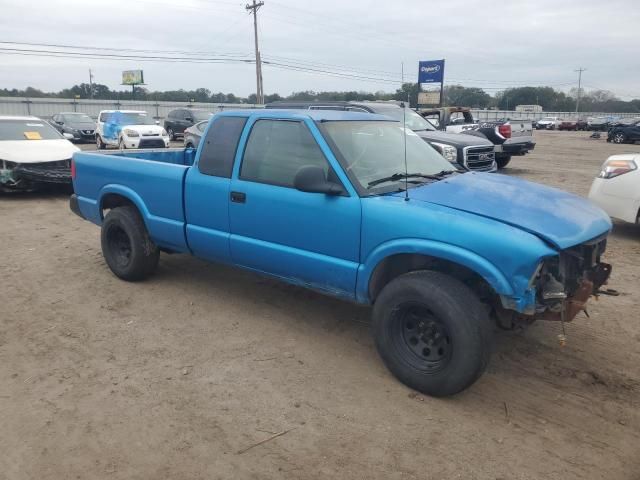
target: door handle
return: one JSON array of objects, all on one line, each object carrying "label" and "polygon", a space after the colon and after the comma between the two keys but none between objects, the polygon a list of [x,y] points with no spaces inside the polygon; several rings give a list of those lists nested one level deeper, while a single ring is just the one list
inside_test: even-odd
[{"label": "door handle", "polygon": [[240,192],[232,191],[230,195],[231,202],[238,203],[245,203],[246,201],[246,195],[244,192]]}]

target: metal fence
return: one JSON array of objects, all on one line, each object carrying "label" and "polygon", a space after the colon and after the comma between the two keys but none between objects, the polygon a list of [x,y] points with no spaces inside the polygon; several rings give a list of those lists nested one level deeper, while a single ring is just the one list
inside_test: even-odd
[{"label": "metal fence", "polygon": [[44,118],[49,118],[60,112],[78,112],[85,113],[96,119],[101,110],[144,110],[158,120],[164,119],[171,110],[178,108],[194,108],[206,110],[215,113],[223,110],[236,109],[251,109],[258,108],[262,106],[251,104],[207,103],[187,102],[146,101],[124,100],[100,100],[78,99],[43,98],[0,97],[0,115],[31,115]]},{"label": "metal fence", "polygon": [[639,113],[613,113],[591,112],[523,112],[503,110],[477,110],[475,109],[471,111],[475,119],[482,121],[487,121],[503,119],[521,119],[538,120],[544,117],[557,117],[561,119],[589,118],[590,117],[610,117],[629,118],[640,117]]},{"label": "metal fence", "polygon": [[[118,109],[143,110],[154,116],[158,120],[164,119],[171,110],[178,108],[196,108],[205,110],[215,113],[223,110],[236,109],[247,109],[262,108],[262,105],[252,104],[207,103],[154,101],[116,100],[63,99],[57,98],[40,98],[0,97],[0,115],[32,115],[45,118],[49,118],[58,113],[71,111],[85,113],[96,119],[101,110],[114,110]],[[549,116],[567,119],[575,118],[600,117],[616,117],[625,118],[640,117],[640,114],[629,113],[573,112],[520,112],[504,110],[475,110],[471,111],[476,120],[520,119],[527,119],[536,120]]]}]

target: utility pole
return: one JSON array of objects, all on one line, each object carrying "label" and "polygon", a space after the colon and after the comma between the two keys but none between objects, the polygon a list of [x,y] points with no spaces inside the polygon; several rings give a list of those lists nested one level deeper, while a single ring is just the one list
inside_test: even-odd
[{"label": "utility pole", "polygon": [[258,44],[257,12],[260,7],[264,5],[264,1],[255,2],[257,0],[252,0],[253,4],[247,4],[245,8],[248,11],[252,10],[254,22],[254,35],[255,47],[256,69],[256,83],[257,87],[256,96],[256,102],[259,104],[264,104],[264,95],[262,79],[261,60]]},{"label": "utility pole", "polygon": [[578,90],[576,104],[576,113],[579,111],[579,107],[581,98],[581,82],[582,72],[586,71],[586,69],[581,67],[581,68],[573,71],[579,73],[578,80]]},{"label": "utility pole", "polygon": [[90,94],[90,98],[93,99],[93,75],[91,69],[89,69],[89,76]]}]

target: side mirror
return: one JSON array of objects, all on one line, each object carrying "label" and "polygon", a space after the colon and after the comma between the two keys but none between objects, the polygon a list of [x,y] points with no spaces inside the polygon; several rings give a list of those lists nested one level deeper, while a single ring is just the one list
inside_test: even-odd
[{"label": "side mirror", "polygon": [[66,132],[64,133],[63,134],[64,138],[68,140],[73,140],[74,138],[73,134],[71,134]]},{"label": "side mirror", "polygon": [[328,181],[324,169],[318,166],[313,165],[309,165],[300,168],[297,173],[294,180],[294,187],[298,190],[311,193],[322,193],[336,196],[344,193],[343,187],[339,184]]}]

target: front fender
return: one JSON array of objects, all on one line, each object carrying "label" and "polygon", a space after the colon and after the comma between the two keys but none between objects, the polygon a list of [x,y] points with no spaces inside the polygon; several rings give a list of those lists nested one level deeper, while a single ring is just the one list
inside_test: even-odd
[{"label": "front fender", "polygon": [[486,259],[471,251],[446,243],[430,240],[409,238],[393,240],[384,243],[373,249],[359,268],[356,289],[356,299],[362,303],[371,303],[369,296],[369,284],[373,273],[382,260],[390,256],[398,254],[420,254],[439,258],[460,264],[474,271],[486,280],[499,295],[510,297],[514,296],[514,289],[503,273]]}]

